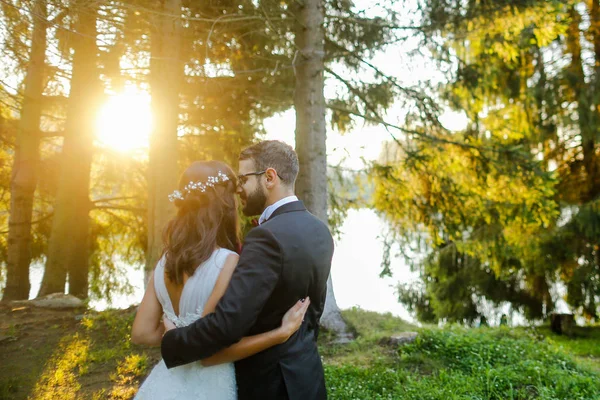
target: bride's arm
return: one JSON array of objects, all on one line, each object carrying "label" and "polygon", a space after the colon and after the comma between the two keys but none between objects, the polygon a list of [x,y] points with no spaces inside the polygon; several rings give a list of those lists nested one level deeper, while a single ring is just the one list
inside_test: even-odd
[{"label": "bride's arm", "polygon": [[164,327],[161,318],[163,312],[162,307],[157,297],[154,286],[154,274],[152,274],[146,288],[145,294],[136,314],[132,328],[131,339],[134,344],[141,344],[151,346],[159,346],[164,332]]},{"label": "bride's arm", "polygon": [[203,312],[202,317],[214,312],[217,304],[225,292],[229,284],[230,280],[239,260],[239,255],[235,254],[230,254],[226,259],[224,264],[215,283],[213,290],[206,303]]},{"label": "bride's arm", "polygon": [[[208,358],[201,361],[203,365],[207,366],[236,361],[248,357],[278,344],[284,343],[291,335],[299,329],[305,313],[310,303],[309,298],[304,302],[298,301],[285,315],[280,327],[271,331],[261,334],[244,338],[235,344],[223,350]],[[239,259],[238,255],[230,255],[226,261],[203,311],[203,316],[214,312],[216,305],[225,292]]]},{"label": "bride's arm", "polygon": [[208,358],[201,360],[202,365],[209,366],[230,362],[238,361],[265,350],[275,345],[283,343],[288,340],[290,336],[298,330],[301,325],[307,309],[310,304],[310,299],[306,297],[305,301],[300,300],[284,315],[281,326],[268,332],[244,338],[237,343],[223,350]]}]

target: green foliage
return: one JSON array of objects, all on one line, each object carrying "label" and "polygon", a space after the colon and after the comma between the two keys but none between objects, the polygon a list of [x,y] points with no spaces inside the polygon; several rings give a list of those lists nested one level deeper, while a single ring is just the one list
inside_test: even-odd
[{"label": "green foliage", "polygon": [[369,192],[372,191],[372,185],[370,185],[367,177],[365,171],[355,171],[347,170],[341,167],[330,166],[328,169],[328,219],[329,227],[334,236],[340,237],[341,233],[340,229],[350,209],[363,207],[368,204]]},{"label": "green foliage", "polygon": [[[19,101],[19,96],[13,96],[3,93],[7,89],[0,83],[0,144],[0,202],[0,249],[0,288],[5,280],[5,270],[7,258],[8,223],[11,198],[10,191],[14,153],[15,139],[18,121],[15,117],[14,109],[10,105],[15,102]],[[34,197],[34,206],[32,218],[32,232],[31,255],[32,262],[39,262],[43,260],[46,253],[49,238],[52,219],[52,207],[55,191],[53,184],[56,178],[56,171],[54,167],[52,157],[54,153],[47,148],[52,146],[46,140],[42,147],[42,156],[38,189]]]},{"label": "green foliage", "polygon": [[[13,158],[10,150],[13,146],[14,136],[14,127],[11,121],[7,121],[2,113],[4,110],[0,102],[0,139],[4,145],[0,148],[0,201],[1,209],[6,211],[0,212],[0,226],[8,228],[8,224],[10,204],[10,185],[11,167]],[[4,270],[7,257],[7,232],[3,232],[0,236],[0,283],[5,282]]]},{"label": "green foliage", "polygon": [[349,330],[355,335],[355,340],[347,344],[335,344],[336,335],[323,330],[319,337],[320,347],[320,352],[326,364],[338,366],[351,365],[357,367],[369,367],[375,365],[381,365],[392,366],[395,359],[395,351],[382,344],[392,335],[407,331],[416,331],[416,327],[390,314],[380,314],[355,307],[341,312]]},{"label": "green foliage", "polygon": [[575,327],[571,335],[556,335],[551,333],[550,329],[546,326],[538,328],[537,332],[545,336],[548,343],[557,349],[565,353],[574,356],[582,365],[588,365],[597,372],[600,372],[600,348],[599,344],[600,338],[600,331],[597,326]]},{"label": "green foliage", "polygon": [[421,1],[422,45],[427,47],[447,79],[443,85],[428,88],[447,107],[464,113],[469,121],[462,132],[448,132],[438,123],[439,112],[428,114],[413,112],[407,119],[407,138],[396,142],[396,152],[374,169],[376,190],[373,204],[389,222],[394,239],[403,247],[422,252],[426,257],[406,260],[422,275],[420,286],[400,288],[400,299],[427,321],[443,320],[471,322],[483,313],[479,305],[484,299],[498,305],[506,301],[532,319],[542,318],[554,309],[556,299],[549,289],[556,281],[565,284],[568,290],[566,300],[574,311],[591,319],[598,318],[600,229],[598,222],[600,123],[597,89],[600,79],[590,60],[598,60],[600,53],[587,58],[582,56],[582,48],[600,45],[600,30],[596,21],[589,26],[579,24],[587,14],[597,19],[598,7],[567,1],[528,1],[464,2],[449,0]]},{"label": "green foliage", "polygon": [[[172,18],[181,18],[181,62],[185,67],[179,105],[179,163],[182,170],[193,161],[203,159],[220,159],[236,166],[238,152],[264,133],[263,120],[292,107],[296,64],[303,61],[293,37],[298,24],[296,2],[239,0],[223,2],[204,2],[182,1],[182,11]],[[90,182],[91,217],[89,270],[90,296],[110,299],[115,292],[127,291],[130,285],[122,279],[125,264],[137,265],[144,260],[147,238],[147,207],[146,158],[96,147]],[[396,39],[394,24],[397,20],[396,12],[382,8],[383,17],[373,17],[350,1],[325,1],[326,60],[329,77],[340,87],[331,103],[349,105],[348,109],[333,110],[332,124],[342,132],[352,126],[356,113],[375,116],[371,109],[381,113],[391,105],[396,90],[386,77],[374,74],[367,80],[352,77],[371,68],[363,61]],[[117,94],[127,86],[149,91],[151,41],[159,17],[166,17],[157,2],[145,0],[128,0],[123,2],[105,2],[98,4],[97,33],[98,54],[93,54],[105,94]],[[50,0],[48,4],[48,55],[45,68],[42,131],[64,131],[73,60],[73,46],[82,33],[74,31],[80,4]],[[0,4],[2,51],[10,62],[4,63],[0,72],[2,104],[6,101],[15,110],[7,112],[2,105],[1,114],[17,118],[22,95],[19,84],[7,91],[3,82],[19,81],[27,67],[33,16],[28,2],[8,1]],[[34,226],[33,260],[45,259],[59,172],[59,161],[62,139],[42,138],[42,164],[36,198],[34,220],[41,219]],[[358,197],[340,197],[333,194],[331,198],[333,228],[339,227],[349,207],[355,206]],[[9,193],[10,153],[1,156],[2,187]],[[0,265],[6,260],[5,234],[0,237]],[[2,139],[10,137],[1,128]],[[9,197],[4,196],[0,199],[8,205]]]},{"label": "green foliage", "polygon": [[[133,314],[127,311],[117,310],[109,310],[101,313],[85,315],[75,332],[70,332],[63,336],[58,347],[46,362],[43,372],[32,380],[35,384],[28,399],[76,399],[83,398],[128,399],[133,397],[141,380],[149,371],[151,363],[146,352],[131,344],[130,337]],[[1,389],[10,393],[12,383],[19,379],[2,381]],[[56,334],[62,334],[59,329]],[[7,394],[7,398],[14,398]]]},{"label": "green foliage", "polygon": [[376,312],[363,310],[358,307],[354,307],[342,312],[345,321],[358,337],[372,341],[381,339],[383,337],[390,336],[397,333],[416,329],[416,327],[408,323],[397,317],[393,317],[391,313],[380,314]]},{"label": "green foliage", "polygon": [[577,363],[565,353],[555,349],[542,337],[533,332],[503,328],[471,330],[453,327],[448,329],[422,329],[415,343],[398,348],[400,358],[396,365],[375,365],[368,368],[358,368],[354,366],[327,366],[326,371],[329,394],[332,399],[394,399],[398,398],[425,399],[591,399],[599,397],[600,387],[598,375]]},{"label": "green foliage", "polygon": [[147,190],[146,173],[147,164],[145,160],[141,160],[115,152],[104,150],[95,158],[91,176],[93,199],[91,230],[90,285],[91,298],[102,298],[110,300],[114,293],[125,293],[131,290],[130,282],[125,279],[126,269],[144,263],[147,241],[146,208],[146,194]]},{"label": "green foliage", "polygon": [[[328,343],[325,336],[319,337],[319,349],[323,358],[329,399],[394,399],[441,400],[452,399],[575,400],[600,399],[600,331],[598,327],[576,328],[572,337],[553,335],[548,327],[532,328],[491,328],[469,329],[450,325],[443,328],[418,328],[388,314],[380,314],[355,308],[341,312],[358,336],[356,342],[346,345]],[[61,340],[58,348],[40,347],[39,338],[28,342],[39,347],[27,350],[36,355],[28,369],[42,372],[28,376],[29,370],[15,366],[13,375],[5,374],[0,381],[0,394],[6,398],[99,399],[132,399],[141,382],[160,358],[159,348],[145,349],[131,344],[129,335],[134,315],[134,308],[127,310],[112,310],[88,314],[74,327],[71,313],[68,324],[63,325],[65,315],[54,315],[56,325],[51,328],[52,336],[45,336],[46,340]],[[406,330],[420,332],[414,343],[397,347],[389,344],[382,339]],[[23,354],[12,350],[4,365],[20,366]],[[48,315],[39,315],[47,321]],[[42,357],[40,352],[49,353]]]},{"label": "green foliage", "polygon": [[[550,305],[543,291],[522,291],[518,282],[529,279],[532,290],[536,274],[535,260],[539,253],[538,243],[541,233],[557,219],[557,205],[553,198],[554,182],[550,174],[541,175],[535,170],[529,170],[530,160],[525,164],[507,164],[508,160],[485,161],[490,154],[482,154],[471,149],[452,147],[442,149],[415,144],[419,157],[418,161],[410,154],[399,153],[394,165],[376,168],[374,204],[389,222],[395,239],[405,248],[417,247],[420,251],[430,253],[425,259],[408,260],[422,275],[424,288],[430,301],[428,309],[419,306],[421,316],[430,321],[440,317],[456,321],[472,321],[480,315],[473,295],[482,296],[497,303],[509,300],[516,307],[525,307],[530,316],[541,316],[542,304]],[[401,298],[406,301],[412,296],[415,302],[423,302],[418,293],[412,295],[403,290]]]}]

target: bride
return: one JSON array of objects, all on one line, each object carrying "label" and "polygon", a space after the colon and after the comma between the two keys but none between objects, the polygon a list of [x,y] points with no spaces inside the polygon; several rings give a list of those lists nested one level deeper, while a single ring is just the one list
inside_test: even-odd
[{"label": "bride", "polygon": [[[219,161],[195,162],[187,168],[180,180],[179,188],[169,197],[177,208],[177,214],[169,223],[164,232],[165,249],[150,279],[132,327],[132,341],[137,344],[159,346],[165,329],[161,318],[167,319],[178,327],[185,326],[212,312],[226,290],[239,258],[239,226],[236,197],[237,178],[229,166]],[[281,326],[275,330],[249,337],[200,362],[167,369],[162,359],[155,367],[137,392],[136,399],[199,399],[224,400],[237,398],[234,362],[286,341],[300,327],[310,300],[299,301],[284,315]]]}]

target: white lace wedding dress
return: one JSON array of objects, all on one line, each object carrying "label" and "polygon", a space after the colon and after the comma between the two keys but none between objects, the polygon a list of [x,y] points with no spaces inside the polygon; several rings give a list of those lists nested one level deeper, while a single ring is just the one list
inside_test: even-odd
[{"label": "white lace wedding dress", "polygon": [[[199,361],[170,369],[166,368],[165,363],[161,360],[153,369],[140,388],[135,398],[141,400],[167,400],[172,399],[183,400],[187,399],[202,400],[235,400],[237,396],[234,365],[230,363],[209,367],[203,367]],[[156,294],[166,316],[178,327],[187,326],[201,317],[205,305],[214,287],[215,283],[228,255],[234,253],[226,249],[217,249],[206,262],[204,262],[186,282],[181,293],[179,308],[179,316],[175,315],[164,281],[164,257],[159,261],[154,274],[154,282]]]}]

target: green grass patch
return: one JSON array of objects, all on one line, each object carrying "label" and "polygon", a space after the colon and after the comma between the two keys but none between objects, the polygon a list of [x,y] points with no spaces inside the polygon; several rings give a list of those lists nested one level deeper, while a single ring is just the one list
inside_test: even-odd
[{"label": "green grass patch", "polygon": [[332,363],[326,367],[328,389],[331,399],[489,399],[563,399],[567,400],[584,399],[600,399],[600,375],[584,365],[534,330],[501,328],[471,329],[451,327],[445,329],[429,328],[420,330],[418,338],[413,344],[402,346],[397,349],[398,357],[394,360],[390,358],[386,363],[376,363],[368,367],[346,364]]},{"label": "green grass patch", "polygon": [[[548,399],[581,400],[600,399],[600,328],[576,328],[573,337],[556,336],[546,328],[491,328],[471,329],[453,326],[443,328],[431,327],[418,328],[388,314],[380,314],[355,308],[341,312],[356,336],[355,342],[344,345],[335,344],[326,331],[319,339],[330,399],[386,399],[437,400],[468,399],[513,400]],[[7,376],[0,380],[0,399],[132,399],[140,383],[159,359],[159,350],[131,345],[130,338],[134,309],[89,313],[78,323],[73,318],[69,324],[58,323],[58,327],[44,332],[59,346],[44,350],[47,355],[30,365],[33,378],[26,374]],[[392,335],[414,330],[420,334],[414,343],[402,346],[392,346],[387,339]],[[13,351],[12,365],[19,366],[23,352]],[[24,349],[35,348],[37,354],[44,349],[23,341]],[[19,340],[27,340],[28,336],[21,335]],[[9,342],[13,347],[21,342]],[[47,328],[57,324],[52,321]]]},{"label": "green grass patch", "polygon": [[69,337],[65,337],[61,342],[58,349],[47,364],[45,369],[41,377],[36,384],[32,397],[33,399],[40,400],[62,399],[67,400],[79,398],[79,391],[81,387],[78,377],[87,372],[89,348],[90,344],[89,339],[77,333]]},{"label": "green grass patch", "polygon": [[416,327],[398,318],[393,317],[390,313],[382,314],[376,312],[366,311],[355,307],[351,309],[342,311],[343,317],[347,323],[350,331],[355,335],[355,339],[352,343],[339,345],[333,342],[334,337],[327,332],[319,338],[320,352],[326,364],[341,366],[348,365],[367,367],[373,365],[392,365],[398,358],[396,350],[386,345],[382,345],[382,341],[395,334],[410,331],[417,331]]},{"label": "green grass patch", "polygon": [[9,399],[13,397],[23,383],[19,378],[10,377],[5,379],[0,380],[0,399]]},{"label": "green grass patch", "polygon": [[368,340],[377,340],[398,333],[409,331],[415,331],[417,327],[406,322],[399,318],[394,317],[391,313],[385,313],[383,314],[375,312],[362,310],[362,308],[354,307],[350,309],[342,311],[343,318],[348,324],[350,329],[358,336]]},{"label": "green grass patch", "polygon": [[134,314],[115,311],[105,311],[105,312],[88,316],[82,320],[82,325],[92,340],[92,345],[90,349],[90,356],[89,372],[108,374],[108,381],[111,385],[106,385],[92,394],[92,398],[121,399],[131,399],[135,394],[139,384],[153,366],[147,354],[147,349],[132,344],[130,338],[131,326],[133,322]]},{"label": "green grass patch", "polygon": [[548,341],[553,347],[575,356],[577,360],[583,364],[588,366],[598,372],[600,372],[600,326],[592,326],[588,327],[574,327],[572,336],[559,335],[551,334],[549,327],[538,328],[538,332],[546,337]]},{"label": "green grass patch", "polygon": [[[0,386],[0,399],[64,400],[77,399],[120,399],[125,400],[133,398],[141,381],[147,374],[157,359],[158,349],[150,349],[133,345],[130,340],[130,335],[134,312],[126,310],[110,310],[99,313],[90,313],[85,315],[74,331],[55,332],[61,336],[58,347],[50,354],[44,362],[42,373],[36,377],[30,385],[29,394],[25,396],[13,389],[24,383],[17,378],[2,380]],[[61,329],[50,325],[50,334],[54,335],[52,331]]]}]

